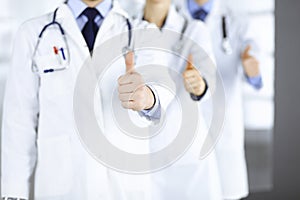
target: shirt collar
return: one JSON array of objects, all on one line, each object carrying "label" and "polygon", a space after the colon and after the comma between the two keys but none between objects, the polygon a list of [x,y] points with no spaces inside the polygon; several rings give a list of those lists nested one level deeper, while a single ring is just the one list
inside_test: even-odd
[{"label": "shirt collar", "polygon": [[212,9],[214,0],[210,0],[206,3],[204,5],[200,6],[194,1],[196,0],[189,0],[187,1],[188,5],[188,8],[190,12],[190,13],[194,14],[195,13],[200,9],[202,9],[208,13],[210,13],[210,12]]},{"label": "shirt collar", "polygon": [[[76,19],[79,17],[80,17],[81,13],[88,7],[85,3],[80,0],[68,0],[68,3],[67,3]],[[96,8],[101,14],[101,16],[105,17],[111,9],[112,7],[112,0],[104,0],[96,6]]]}]

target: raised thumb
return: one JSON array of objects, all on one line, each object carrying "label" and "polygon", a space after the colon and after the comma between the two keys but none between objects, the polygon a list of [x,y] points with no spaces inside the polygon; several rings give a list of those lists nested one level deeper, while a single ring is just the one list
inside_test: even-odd
[{"label": "raised thumb", "polygon": [[191,54],[188,56],[188,58],[186,68],[186,70],[190,70],[194,68],[192,62],[193,62],[193,58]]},{"label": "raised thumb", "polygon": [[250,56],[251,47],[249,44],[245,49],[242,55],[243,60],[245,58],[251,57]]},{"label": "raised thumb", "polygon": [[126,73],[131,72],[134,70],[134,63],[135,65],[134,58],[134,53],[131,51],[130,51],[126,54],[125,59],[126,69]]}]

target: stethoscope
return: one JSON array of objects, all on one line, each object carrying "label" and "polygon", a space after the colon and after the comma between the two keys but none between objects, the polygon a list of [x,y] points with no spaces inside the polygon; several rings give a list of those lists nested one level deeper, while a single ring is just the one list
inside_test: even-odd
[{"label": "stethoscope", "polygon": [[189,23],[186,17],[182,15],[184,19],[184,24],[182,28],[180,33],[180,37],[177,43],[177,45],[176,43],[173,47],[173,51],[178,52],[176,53],[180,53],[180,52],[183,48],[184,44],[185,46],[184,37],[185,33],[189,24]]},{"label": "stethoscope", "polygon": [[[222,15],[222,21],[221,25],[222,35],[222,42],[221,47],[223,51],[226,55],[231,55],[233,52],[232,47],[230,42],[228,33],[227,18],[225,15]],[[181,33],[182,35],[176,48],[178,51],[183,45],[183,43],[182,38],[186,28],[187,27],[184,27],[182,32]],[[175,8],[178,12],[180,12],[181,8],[180,6]],[[183,14],[183,16],[185,19],[186,26],[187,26],[187,21],[185,16]]]},{"label": "stethoscope", "polygon": [[222,17],[222,48],[225,54],[227,55],[231,55],[232,53],[232,47],[229,40],[228,31],[227,26],[226,17],[224,14]]},{"label": "stethoscope", "polygon": [[[58,9],[57,7],[53,14],[53,18],[51,22],[45,25],[42,29],[38,37],[38,40],[34,49],[34,52],[32,58],[32,72],[40,74],[50,73],[52,72],[66,70],[70,63],[70,51],[68,43],[65,32],[63,28],[60,23],[56,21],[56,18]],[[40,70],[37,63],[35,59],[38,51],[39,46],[43,36],[44,32],[51,26],[57,26],[63,39],[65,46],[65,48],[61,47],[61,48],[53,46],[53,52],[56,56],[58,59],[58,67],[48,67],[45,69]],[[126,21],[128,29],[128,42],[127,47],[126,45],[123,49],[124,56],[126,54],[125,53],[132,49],[132,26],[129,19],[127,18],[126,17]]]}]

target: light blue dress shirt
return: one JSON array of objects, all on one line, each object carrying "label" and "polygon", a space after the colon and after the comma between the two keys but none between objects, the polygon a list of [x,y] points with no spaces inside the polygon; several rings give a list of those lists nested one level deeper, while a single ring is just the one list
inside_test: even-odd
[{"label": "light blue dress shirt", "polygon": [[195,1],[196,0],[188,0],[187,3],[188,4],[188,8],[191,14],[197,13],[196,12],[200,9],[202,9],[208,13],[211,11],[213,6],[214,0],[210,0],[206,3],[201,6],[198,5]]},{"label": "light blue dress shirt", "polygon": [[[202,9],[208,13],[212,10],[213,6],[214,0],[210,0],[206,3],[201,6],[200,6],[193,0],[187,0],[187,3],[189,11],[192,17],[198,10]],[[262,79],[261,75],[256,76],[251,78],[245,75],[246,77],[247,82],[251,85],[256,89],[259,89],[263,87]]]},{"label": "light blue dress shirt", "polygon": [[[88,19],[85,15],[81,15],[84,10],[88,7],[85,3],[80,0],[68,0],[68,4],[75,18],[77,23],[80,30],[82,30],[88,20]],[[112,0],[103,0],[102,2],[98,4],[95,8],[99,11],[100,15],[96,16],[94,21],[98,26],[99,27],[100,27],[104,19],[112,8]]]}]

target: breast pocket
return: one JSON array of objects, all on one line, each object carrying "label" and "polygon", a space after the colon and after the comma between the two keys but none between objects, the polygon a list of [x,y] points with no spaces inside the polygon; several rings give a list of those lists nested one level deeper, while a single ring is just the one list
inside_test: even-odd
[{"label": "breast pocket", "polygon": [[61,71],[55,71],[50,73],[46,73],[40,74],[40,92],[42,96],[42,98],[50,100],[51,102],[60,100],[61,101],[65,101],[67,96],[71,95],[74,82],[75,78],[73,74],[72,75],[72,71],[71,67]]},{"label": "breast pocket", "polygon": [[60,136],[55,138],[39,139],[38,142],[38,155],[37,166],[35,176],[35,197],[53,197],[67,194],[70,192],[72,181],[72,171],[71,145],[71,141],[69,136]]},{"label": "breast pocket", "polygon": [[69,56],[68,51],[63,48],[57,49],[59,48],[54,47],[56,50],[56,54],[54,53],[48,53],[34,56],[33,61],[33,71],[38,73],[41,74],[46,73],[50,73],[54,71],[61,71],[66,69],[67,67],[68,69],[69,61]]}]

